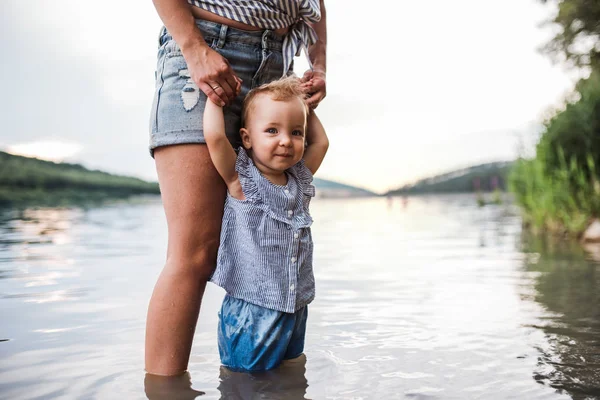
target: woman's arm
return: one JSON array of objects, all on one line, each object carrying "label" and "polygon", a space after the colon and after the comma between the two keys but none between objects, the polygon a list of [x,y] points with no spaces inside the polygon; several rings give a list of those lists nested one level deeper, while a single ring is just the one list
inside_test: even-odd
[{"label": "woman's arm", "polygon": [[245,199],[235,166],[237,156],[227,137],[226,137],[223,111],[222,107],[218,106],[211,102],[207,102],[205,106],[203,125],[204,135],[211,159],[218,172],[225,182],[231,196],[241,200]]},{"label": "woman's arm", "polygon": [[239,93],[240,89],[236,75],[226,59],[208,46],[196,24],[189,5],[186,0],[153,0],[154,5],[165,26],[175,41],[180,47],[187,64],[191,77],[200,89],[216,104],[224,105],[231,103]]},{"label": "woman's arm", "polygon": [[320,0],[321,19],[317,23],[311,24],[317,34],[318,38],[316,42],[309,48],[309,57],[313,66],[311,70],[306,71],[302,79],[303,83],[303,90],[310,95],[306,100],[310,107],[314,109],[326,97],[326,59],[327,39],[326,10],[324,0]]},{"label": "woman's arm", "polygon": [[304,160],[305,164],[312,174],[315,174],[322,162],[329,146],[329,141],[324,128],[314,111],[311,111],[307,123],[307,147],[304,154]]},{"label": "woman's arm", "polygon": [[320,6],[321,18],[317,23],[311,24],[317,34],[318,38],[316,42],[309,48],[309,57],[313,65],[313,71],[325,74],[326,72],[326,59],[327,37],[326,12],[324,0],[320,0]]}]

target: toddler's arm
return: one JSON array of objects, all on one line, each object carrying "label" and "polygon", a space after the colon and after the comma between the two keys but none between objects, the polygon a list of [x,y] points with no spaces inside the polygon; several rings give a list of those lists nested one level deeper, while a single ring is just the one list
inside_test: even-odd
[{"label": "toddler's arm", "polygon": [[225,127],[222,107],[218,106],[211,101],[207,101],[205,105],[203,127],[204,131],[204,135],[211,159],[218,172],[225,182],[229,192],[232,196],[238,199],[245,199],[235,166],[237,156],[225,134]]},{"label": "toddler's arm", "polygon": [[329,141],[324,128],[320,121],[313,110],[310,111],[307,122],[307,130],[306,135],[307,143],[307,147],[304,154],[304,158],[305,164],[312,174],[315,174],[322,162],[329,146]]}]

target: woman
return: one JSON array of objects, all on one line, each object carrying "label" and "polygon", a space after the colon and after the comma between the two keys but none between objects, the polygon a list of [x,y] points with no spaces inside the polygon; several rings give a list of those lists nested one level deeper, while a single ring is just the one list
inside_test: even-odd
[{"label": "woman", "polygon": [[326,95],[325,73],[326,69],[326,20],[323,0],[281,0],[277,1],[169,0],[154,0],[154,5],[165,26],[161,33],[158,57],[156,89],[151,120],[150,150],[155,159],[168,228],[167,260],[154,289],[149,306],[146,331],[146,372],[158,375],[176,375],[186,371],[198,315],[205,286],[215,266],[225,194],[225,185],[211,162],[202,132],[202,117],[206,100],[225,106],[226,134],[235,147],[239,144],[239,129],[242,98],[252,88],[292,72],[292,58],[305,45],[313,68],[303,76],[308,105],[315,108]]}]

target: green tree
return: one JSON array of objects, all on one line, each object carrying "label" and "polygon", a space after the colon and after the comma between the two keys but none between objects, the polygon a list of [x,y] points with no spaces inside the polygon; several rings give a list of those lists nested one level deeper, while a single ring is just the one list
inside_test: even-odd
[{"label": "green tree", "polygon": [[[564,107],[545,123],[545,130],[537,146],[537,154],[549,170],[561,165],[561,153],[568,162],[575,162],[589,177],[591,172],[588,157],[592,159],[594,165],[600,167],[600,71],[593,71],[589,78],[580,80],[575,87],[574,97],[575,101],[567,102]],[[600,168],[595,168],[596,177],[600,178]]]},{"label": "green tree", "polygon": [[557,7],[557,14],[548,22],[558,27],[558,31],[552,39],[544,46],[543,51],[551,56],[555,61],[564,62],[577,67],[588,66],[596,70],[600,70],[600,1],[596,0],[539,0],[544,3],[554,3]]}]

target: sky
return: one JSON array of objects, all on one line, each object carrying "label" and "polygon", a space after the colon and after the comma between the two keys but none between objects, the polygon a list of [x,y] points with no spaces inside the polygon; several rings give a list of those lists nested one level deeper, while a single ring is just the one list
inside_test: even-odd
[{"label": "sky", "polygon": [[[383,192],[431,175],[485,162],[515,159],[523,149],[529,152],[550,109],[559,106],[578,76],[538,52],[538,48],[551,36],[552,28],[539,26],[552,15],[553,10],[535,0],[466,0],[398,1],[370,0],[368,10],[357,0],[326,0],[328,31],[327,97],[316,110],[330,137],[330,150],[316,176]],[[0,42],[3,54],[0,69],[0,84],[5,93],[0,98],[0,150],[59,161],[77,162],[93,169],[157,180],[154,163],[148,152],[148,124],[153,93],[157,43],[161,22],[150,1],[127,1],[105,0],[98,2],[74,0],[4,0],[0,21]],[[302,57],[296,59],[295,72],[301,76],[308,65]]]}]

